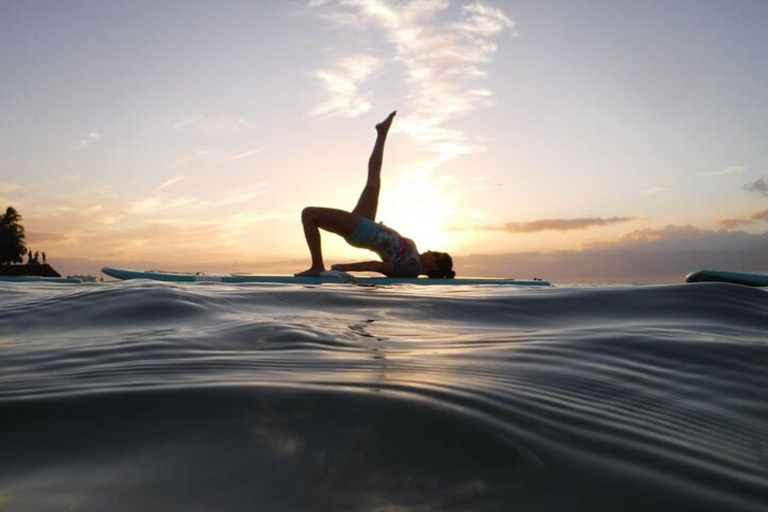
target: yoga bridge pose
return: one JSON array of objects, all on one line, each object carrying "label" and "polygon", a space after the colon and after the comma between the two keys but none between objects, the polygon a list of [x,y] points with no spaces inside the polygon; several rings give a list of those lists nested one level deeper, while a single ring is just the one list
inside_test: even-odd
[{"label": "yoga bridge pose", "polygon": [[419,254],[413,241],[402,236],[393,229],[375,221],[380,189],[380,179],[385,141],[396,112],[392,112],[384,121],[376,125],[377,137],[368,165],[368,173],[367,182],[354,209],[350,212],[337,209],[317,207],[307,207],[302,212],[302,222],[312,261],[311,267],[295,276],[316,276],[325,270],[322,253],[320,229],[334,233],[342,237],[352,246],[371,250],[379,255],[382,261],[371,261],[333,265],[331,269],[342,271],[371,271],[380,273],[390,277],[417,277],[422,274],[432,278],[452,278],[456,275],[452,268],[452,259],[447,253],[430,251]]}]

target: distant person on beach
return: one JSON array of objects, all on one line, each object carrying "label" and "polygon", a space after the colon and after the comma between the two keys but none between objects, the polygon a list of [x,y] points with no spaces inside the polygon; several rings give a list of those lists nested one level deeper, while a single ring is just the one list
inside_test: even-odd
[{"label": "distant person on beach", "polygon": [[42,263],[45,264],[47,263],[46,259],[46,255],[45,252],[42,252]]},{"label": "distant person on beach", "polygon": [[331,269],[341,271],[368,271],[377,272],[389,277],[404,277],[413,278],[423,274],[431,278],[452,278],[456,275],[452,268],[452,259],[448,253],[429,251],[419,254],[413,241],[402,236],[393,229],[375,221],[380,189],[380,179],[385,141],[396,112],[392,112],[384,121],[376,125],[377,136],[373,150],[368,163],[368,173],[367,182],[354,209],[350,212],[336,209],[319,207],[307,207],[302,212],[302,222],[312,261],[311,267],[295,276],[318,276],[326,270],[323,260],[321,244],[320,229],[334,233],[342,237],[352,246],[371,250],[379,255],[382,261],[371,261],[333,265]]}]

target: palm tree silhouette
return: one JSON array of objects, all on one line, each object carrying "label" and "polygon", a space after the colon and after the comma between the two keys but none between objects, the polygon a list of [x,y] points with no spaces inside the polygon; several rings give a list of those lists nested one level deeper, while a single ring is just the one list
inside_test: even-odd
[{"label": "palm tree silhouette", "polygon": [[23,263],[23,255],[27,253],[27,248],[24,239],[25,237],[24,228],[20,223],[22,217],[15,208],[9,206],[4,214],[0,214],[0,264],[13,263]]}]

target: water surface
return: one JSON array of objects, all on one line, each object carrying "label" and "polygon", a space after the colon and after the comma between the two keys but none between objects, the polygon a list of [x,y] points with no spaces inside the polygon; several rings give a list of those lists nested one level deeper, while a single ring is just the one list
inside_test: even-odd
[{"label": "water surface", "polygon": [[715,283],[641,287],[558,287],[547,289],[496,287],[391,287],[181,284],[134,282],[75,285],[0,283],[0,510],[364,510],[368,511],[491,510],[764,510],[768,497],[768,297],[765,290]]}]

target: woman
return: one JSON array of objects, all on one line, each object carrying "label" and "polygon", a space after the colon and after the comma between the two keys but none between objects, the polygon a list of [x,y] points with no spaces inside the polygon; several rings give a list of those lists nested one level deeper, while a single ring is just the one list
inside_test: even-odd
[{"label": "woman", "polygon": [[356,263],[332,265],[332,269],[342,271],[371,271],[380,273],[390,277],[417,277],[422,274],[432,278],[452,278],[456,275],[452,268],[452,259],[447,253],[429,251],[419,254],[413,241],[402,236],[394,230],[374,221],[377,211],[380,188],[380,179],[385,141],[396,112],[392,112],[384,121],[376,125],[377,137],[368,165],[368,178],[357,204],[352,212],[329,208],[307,207],[302,212],[302,221],[305,235],[312,259],[312,267],[295,276],[317,276],[325,270],[322,254],[320,228],[343,237],[352,246],[368,249],[378,254],[382,261],[369,261]]}]

